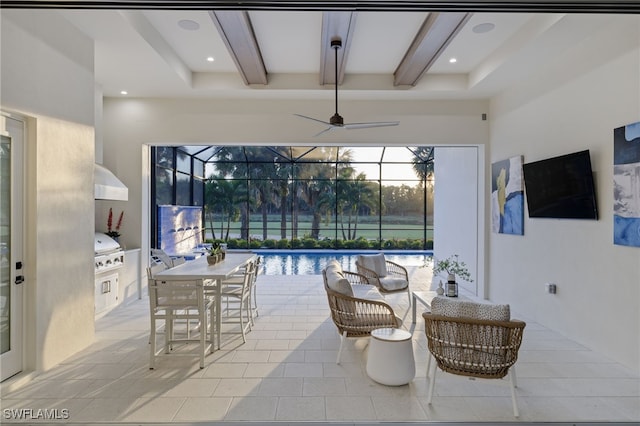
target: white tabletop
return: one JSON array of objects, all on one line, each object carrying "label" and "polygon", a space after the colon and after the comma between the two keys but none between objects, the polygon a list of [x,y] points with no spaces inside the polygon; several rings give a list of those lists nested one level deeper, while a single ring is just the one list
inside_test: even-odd
[{"label": "white tabletop", "polygon": [[224,260],[213,265],[208,265],[206,256],[202,256],[192,261],[189,261],[175,267],[160,272],[154,275],[154,278],[164,279],[187,280],[206,279],[221,280],[228,277],[256,257],[256,253],[246,252],[227,252]]},{"label": "white tabletop", "polygon": [[381,329],[376,329],[371,332],[371,337],[384,341],[402,341],[411,340],[412,336],[408,331],[400,329],[394,328],[379,328]]}]

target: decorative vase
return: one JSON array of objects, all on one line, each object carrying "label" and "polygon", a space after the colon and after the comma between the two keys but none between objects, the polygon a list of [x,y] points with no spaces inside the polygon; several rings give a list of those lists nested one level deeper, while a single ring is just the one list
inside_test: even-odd
[{"label": "decorative vase", "polygon": [[207,262],[209,265],[213,265],[217,263],[218,263],[219,256],[217,255],[207,255]]},{"label": "decorative vase", "polygon": [[444,290],[442,280],[440,280],[438,288],[436,290],[437,295],[441,295],[440,296],[444,294]]},{"label": "decorative vase", "polygon": [[447,288],[446,295],[449,297],[457,297],[458,295],[458,288],[457,284],[455,280],[455,274],[450,274],[448,275]]}]

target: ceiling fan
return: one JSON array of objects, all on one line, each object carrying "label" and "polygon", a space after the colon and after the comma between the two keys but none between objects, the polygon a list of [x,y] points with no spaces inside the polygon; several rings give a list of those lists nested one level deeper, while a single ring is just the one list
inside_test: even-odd
[{"label": "ceiling fan", "polygon": [[322,123],[329,126],[321,132],[317,133],[314,137],[318,136],[326,132],[339,129],[358,129],[378,127],[382,127],[395,126],[399,125],[399,121],[381,122],[346,123],[344,123],[343,117],[339,115],[338,110],[338,51],[342,46],[341,38],[332,40],[330,46],[335,50],[335,113],[328,122],[300,114],[293,114],[299,117]]}]

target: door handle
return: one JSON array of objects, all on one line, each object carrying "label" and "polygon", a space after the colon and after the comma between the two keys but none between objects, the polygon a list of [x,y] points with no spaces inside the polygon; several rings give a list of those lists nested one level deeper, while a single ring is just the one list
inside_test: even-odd
[{"label": "door handle", "polygon": [[20,275],[16,276],[14,283],[17,285],[22,284],[24,281],[24,277],[23,275]]}]

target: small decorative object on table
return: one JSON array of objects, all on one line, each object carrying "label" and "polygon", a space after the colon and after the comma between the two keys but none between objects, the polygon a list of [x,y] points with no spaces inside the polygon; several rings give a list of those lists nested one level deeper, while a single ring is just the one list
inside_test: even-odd
[{"label": "small decorative object on table", "polygon": [[442,280],[441,281],[440,279],[438,289],[437,287],[436,292],[438,295],[442,295],[444,294],[444,290]]},{"label": "small decorative object on table", "polygon": [[224,257],[224,252],[222,252],[220,243],[216,242],[213,242],[210,249],[208,250],[207,257],[207,261],[209,265],[213,265],[223,260],[225,256]]},{"label": "small decorative object on table", "polygon": [[457,297],[458,295],[458,286],[455,280],[455,275],[453,274],[449,274],[448,277],[447,286],[447,290],[446,295],[449,297]]},{"label": "small decorative object on table", "polygon": [[458,285],[456,281],[456,275],[466,281],[473,282],[473,281],[465,263],[460,261],[457,254],[455,254],[444,260],[436,260],[433,269],[434,275],[445,271],[448,275],[447,286],[446,291],[446,295],[450,297],[458,297]]}]

